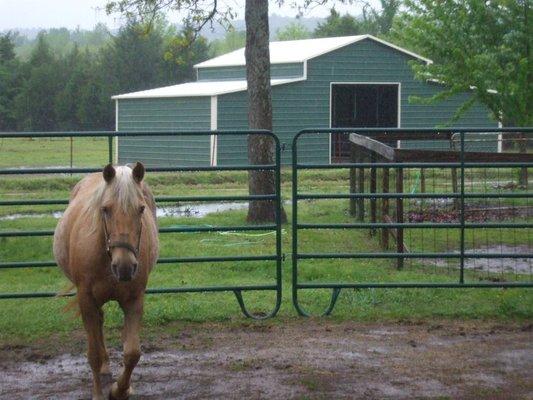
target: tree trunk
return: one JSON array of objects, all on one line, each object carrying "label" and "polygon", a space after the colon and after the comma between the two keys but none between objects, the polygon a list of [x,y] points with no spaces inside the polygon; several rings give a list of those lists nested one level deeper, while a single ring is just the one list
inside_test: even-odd
[{"label": "tree trunk", "polygon": [[[245,11],[246,33],[246,41],[245,54],[248,89],[248,120],[250,129],[261,129],[272,130],[272,107],[270,79],[269,32],[268,9],[268,1],[262,0],[246,0]],[[248,135],[248,155],[250,164],[273,164],[275,156],[275,144],[271,137],[264,135]],[[274,194],[276,189],[274,171],[249,171],[249,195]],[[247,218],[248,222],[274,222],[276,218],[276,205],[274,201],[250,201]],[[286,216],[282,209],[282,221],[286,222]]]}]

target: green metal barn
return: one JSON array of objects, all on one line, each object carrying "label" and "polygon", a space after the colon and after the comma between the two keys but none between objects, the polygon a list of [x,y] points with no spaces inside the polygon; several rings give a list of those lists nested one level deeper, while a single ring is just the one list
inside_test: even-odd
[{"label": "green metal barn", "polygon": [[[370,35],[277,42],[270,43],[274,131],[282,142],[290,144],[291,138],[303,128],[352,127],[434,127],[448,123],[457,108],[469,97],[468,92],[434,105],[411,104],[409,96],[430,96],[443,89],[438,83],[415,81],[409,61],[429,63],[428,59]],[[116,102],[116,129],[122,131],[191,130],[217,130],[247,129],[247,93],[244,48],[195,65],[198,79],[194,82],[113,96]],[[186,137],[120,138],[118,144],[118,161],[122,163],[141,160],[149,166],[176,165],[221,165],[245,163],[247,159],[246,143],[240,138],[219,135],[210,137]],[[334,162],[345,155],[347,138],[342,135],[322,135],[302,143],[300,160],[304,162]],[[487,109],[480,105],[474,105],[455,125],[467,127],[496,127],[496,122],[491,120]],[[476,143],[478,151],[482,145],[496,151],[497,140]],[[413,145],[436,148],[439,142],[421,142]],[[290,152],[284,152],[283,163],[290,163]]]}]

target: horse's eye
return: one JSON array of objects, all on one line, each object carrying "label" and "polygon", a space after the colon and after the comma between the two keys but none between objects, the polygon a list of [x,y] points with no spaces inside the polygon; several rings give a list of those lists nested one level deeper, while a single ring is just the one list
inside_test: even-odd
[{"label": "horse's eye", "polygon": [[141,207],[140,205],[139,212],[141,214],[144,212],[145,208],[145,207],[143,204]]}]

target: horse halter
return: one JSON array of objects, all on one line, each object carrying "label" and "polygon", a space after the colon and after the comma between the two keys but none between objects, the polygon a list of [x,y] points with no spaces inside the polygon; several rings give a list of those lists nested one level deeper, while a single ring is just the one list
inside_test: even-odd
[{"label": "horse halter", "polygon": [[106,216],[104,212],[102,215],[103,221],[105,239],[106,247],[106,252],[110,259],[112,258],[111,252],[113,248],[123,248],[131,252],[138,258],[140,246],[142,230],[143,225],[142,222],[142,215],[140,221],[140,226],[137,241],[136,247],[133,247],[130,243],[121,241],[111,242],[111,240],[107,226]]}]

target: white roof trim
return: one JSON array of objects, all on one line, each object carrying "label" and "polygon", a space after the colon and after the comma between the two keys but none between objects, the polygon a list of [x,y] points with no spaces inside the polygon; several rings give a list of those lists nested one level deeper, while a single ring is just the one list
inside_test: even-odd
[{"label": "white roof trim", "polygon": [[[112,99],[118,100],[123,99],[161,98],[195,97],[214,96],[243,91],[247,90],[247,82],[244,80],[229,80],[225,81],[200,81],[185,83],[177,85],[163,87],[147,90],[123,94],[112,96]],[[271,79],[271,86],[287,84],[305,80],[305,78],[298,78],[294,79]]]},{"label": "white roof trim", "polygon": [[[432,61],[415,53],[368,34],[363,35],[339,37],[284,41],[270,42],[270,56],[272,64],[279,64],[304,62],[308,60],[322,55],[363,40],[369,39],[428,63],[432,63]],[[196,68],[224,67],[225,66],[241,66],[245,65],[244,47],[231,52],[205,61],[194,66]]]}]

